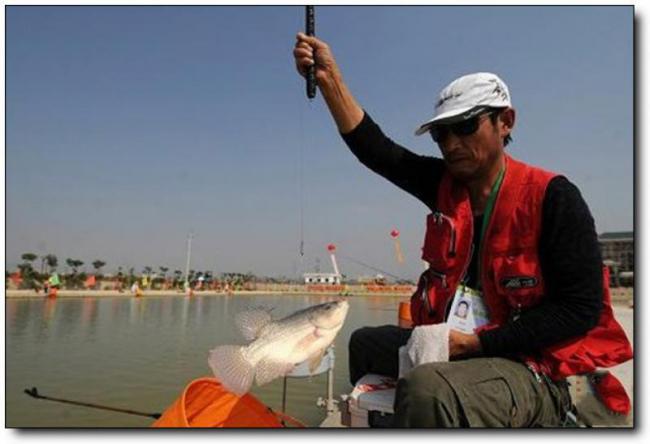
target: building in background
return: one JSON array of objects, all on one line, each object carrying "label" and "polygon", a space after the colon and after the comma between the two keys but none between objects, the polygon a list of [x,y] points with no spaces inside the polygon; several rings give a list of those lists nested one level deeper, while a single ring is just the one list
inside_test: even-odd
[{"label": "building in background", "polygon": [[336,273],[323,273],[318,272],[314,273],[306,273],[303,275],[305,284],[324,284],[341,285],[341,275]]},{"label": "building in background", "polygon": [[602,233],[599,237],[599,244],[603,261],[610,269],[611,273],[611,285],[616,287],[621,286],[633,286],[634,278],[634,234],[631,230],[626,232],[616,232]]}]

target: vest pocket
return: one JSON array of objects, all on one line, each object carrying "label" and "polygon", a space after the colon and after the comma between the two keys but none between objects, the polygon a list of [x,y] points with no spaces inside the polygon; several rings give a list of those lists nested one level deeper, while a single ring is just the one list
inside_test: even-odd
[{"label": "vest pocket", "polygon": [[430,268],[420,275],[418,286],[415,292],[411,297],[411,314],[415,325],[438,323],[444,320],[446,304],[449,302],[451,291],[447,281],[447,274]]},{"label": "vest pocket", "polygon": [[495,285],[497,293],[505,298],[508,303],[512,308],[519,309],[527,308],[538,304],[543,296],[544,292],[544,288],[541,268],[537,254],[533,251],[521,252],[493,257],[492,261],[494,273]]},{"label": "vest pocket", "polygon": [[447,270],[455,266],[457,259],[457,231],[455,222],[452,218],[439,211],[435,211],[427,216],[427,224],[423,252],[423,258],[434,268],[440,270]]}]

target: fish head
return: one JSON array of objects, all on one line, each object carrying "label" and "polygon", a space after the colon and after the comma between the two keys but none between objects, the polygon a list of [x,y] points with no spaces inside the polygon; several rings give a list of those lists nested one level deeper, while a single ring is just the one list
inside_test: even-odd
[{"label": "fish head", "polygon": [[348,311],[349,307],[348,301],[343,299],[338,300],[314,306],[310,314],[310,320],[312,324],[318,328],[327,329],[332,329],[342,326]]}]

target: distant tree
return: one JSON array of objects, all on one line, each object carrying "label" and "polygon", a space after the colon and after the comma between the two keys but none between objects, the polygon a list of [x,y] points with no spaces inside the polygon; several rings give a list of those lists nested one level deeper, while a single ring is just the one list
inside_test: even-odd
[{"label": "distant tree", "polygon": [[78,269],[85,264],[84,263],[84,262],[80,260],[74,260],[73,263],[73,269],[76,274],[78,270]]},{"label": "distant tree", "polygon": [[45,256],[46,263],[49,268],[49,272],[52,273],[57,267],[58,263],[58,259],[56,255],[52,254],[49,254]]},{"label": "distant tree", "polygon": [[23,280],[21,284],[21,288],[36,289],[38,288],[37,282],[38,278],[37,274],[33,267],[32,262],[36,260],[39,257],[35,254],[31,253],[25,253],[20,256],[24,262],[18,265]]},{"label": "distant tree", "polygon": [[173,284],[172,284],[174,288],[181,286],[182,280],[181,282],[182,276],[182,271],[177,269],[173,272],[174,275]]},{"label": "distant tree", "polygon": [[19,288],[24,289],[34,289],[38,290],[40,287],[37,282],[37,277],[35,272],[32,267],[30,263],[23,263],[18,265],[22,279],[21,283]]},{"label": "distant tree", "polygon": [[85,277],[85,273],[78,274],[78,269],[85,264],[80,260],[71,258],[67,258],[66,263],[72,270],[70,274],[66,279],[66,286],[69,288],[77,288],[81,286],[82,282]]},{"label": "distant tree", "polygon": [[206,270],[204,273],[206,284],[210,284],[211,283],[213,279],[213,275],[212,271],[210,271]]},{"label": "distant tree", "polygon": [[75,260],[71,258],[66,258],[66,265],[71,269],[73,269],[73,274],[74,272],[74,268],[73,263],[74,265]]},{"label": "distant tree", "polygon": [[95,268],[95,271],[97,275],[100,275],[101,271],[101,268],[105,266],[106,264],[106,262],[100,260],[96,260],[92,262],[93,267]]},{"label": "distant tree", "polygon": [[31,253],[23,253],[21,257],[26,263],[30,263],[30,264],[38,258],[39,257],[35,254]]},{"label": "distant tree", "polygon": [[152,267],[148,266],[145,266],[143,269],[143,274],[150,276],[151,275],[153,270]]},{"label": "distant tree", "polygon": [[160,266],[159,265],[159,269],[163,278],[163,280],[166,276],[166,274],[169,269],[168,267]]}]

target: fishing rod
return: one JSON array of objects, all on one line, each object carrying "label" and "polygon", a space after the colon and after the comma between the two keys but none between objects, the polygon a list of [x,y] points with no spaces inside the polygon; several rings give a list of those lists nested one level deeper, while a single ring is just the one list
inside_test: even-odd
[{"label": "fishing rod", "polygon": [[[315,63],[309,67],[306,74],[306,90],[307,96],[310,100],[316,97]],[[315,15],[314,6],[305,6],[305,27],[306,35],[311,36],[315,36]]]},{"label": "fishing rod", "polygon": [[390,273],[380,269],[367,264],[363,262],[346,255],[339,254],[339,257],[341,257],[357,264],[363,266],[367,268],[381,273],[402,281],[410,281],[410,280]]},{"label": "fishing rod", "polygon": [[32,387],[31,389],[25,389],[24,392],[28,395],[36,399],[40,399],[69,404],[97,409],[106,410],[135,415],[153,418],[154,419],[158,419],[161,417],[161,413],[149,413],[126,409],[119,408],[108,406],[65,399],[51,397],[39,394],[36,387]]}]

